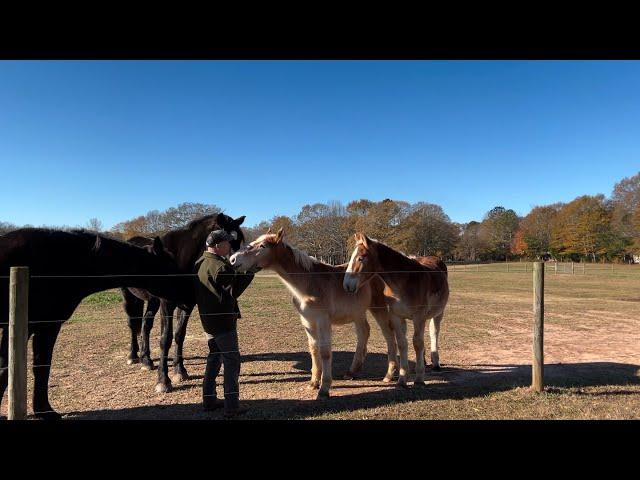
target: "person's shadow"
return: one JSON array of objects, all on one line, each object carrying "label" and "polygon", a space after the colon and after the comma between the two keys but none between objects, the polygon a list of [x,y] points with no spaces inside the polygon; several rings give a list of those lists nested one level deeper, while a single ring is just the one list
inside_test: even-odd
[{"label": "person's shadow", "polygon": [[[466,399],[531,385],[531,365],[509,364],[443,365],[441,372],[434,372],[427,366],[426,386],[401,389],[381,381],[387,366],[387,354],[368,353],[362,373],[356,377],[357,383],[347,380],[341,380],[341,375],[348,370],[353,356],[352,352],[339,351],[333,353],[334,389],[376,388],[376,390],[335,396],[321,402],[313,399],[313,395],[299,399],[242,399],[251,409],[242,419],[300,419],[327,413],[344,413],[359,409],[368,409],[419,400]],[[617,390],[608,390],[605,395],[620,395],[638,392],[627,387],[640,384],[639,365],[610,362],[587,362],[564,364],[548,364],[544,366],[545,389],[552,392],[563,387],[619,386]],[[209,413],[203,412],[199,402],[191,404],[162,405],[65,413],[65,418],[80,419],[222,419],[221,411]],[[311,362],[309,352],[253,353],[242,357],[243,362],[285,362],[293,364],[293,370],[241,374],[240,387],[245,383],[294,382],[307,382],[310,377]],[[605,393],[578,391],[577,394],[598,396]],[[415,365],[411,363],[409,372],[414,372]],[[279,376],[284,378],[270,379],[266,376]]]}]

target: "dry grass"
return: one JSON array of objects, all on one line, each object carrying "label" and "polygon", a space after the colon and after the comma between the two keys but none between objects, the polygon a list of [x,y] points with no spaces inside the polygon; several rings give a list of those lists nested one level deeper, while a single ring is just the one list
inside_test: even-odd
[{"label": "dry grass", "polygon": [[[545,378],[548,390],[540,395],[530,392],[531,323],[531,273],[452,270],[450,277],[452,295],[443,322],[441,358],[444,368],[440,374],[428,370],[426,387],[401,390],[381,382],[386,366],[386,347],[373,319],[368,354],[363,375],[355,380],[341,380],[339,375],[348,369],[356,340],[351,325],[334,329],[334,382],[331,400],[315,401],[315,392],[305,389],[311,370],[306,338],[287,292],[278,279],[260,275],[240,300],[244,318],[238,324],[243,361],[241,377],[241,397],[251,408],[247,419],[619,419],[640,418],[640,318],[640,270],[627,268],[624,275],[546,275]],[[156,372],[141,371],[138,365],[126,366],[129,333],[117,292],[105,292],[88,298],[63,327],[54,354],[50,393],[52,405],[68,418],[89,419],[218,419],[222,413],[205,413],[200,411],[201,387],[206,346],[197,313],[189,324],[185,345],[186,367],[192,377],[168,394],[154,393]],[[155,323],[152,354],[157,362],[159,326]],[[0,410],[6,415],[6,400]]]}]

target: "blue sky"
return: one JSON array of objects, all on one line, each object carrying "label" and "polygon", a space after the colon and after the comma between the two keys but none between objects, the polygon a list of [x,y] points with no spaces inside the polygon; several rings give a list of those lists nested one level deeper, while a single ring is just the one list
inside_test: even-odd
[{"label": "blue sky", "polygon": [[502,205],[524,215],[535,205],[571,200],[580,194],[610,193],[615,182],[640,171],[640,61],[332,61],[147,61],[25,62],[1,61],[0,70],[0,220],[19,224],[82,225],[95,216],[107,227],[154,209],[162,210],[186,201],[218,204],[231,216],[247,215],[247,226],[279,214],[293,215],[306,203],[388,198],[438,203],[455,222],[477,219],[494,206]]}]

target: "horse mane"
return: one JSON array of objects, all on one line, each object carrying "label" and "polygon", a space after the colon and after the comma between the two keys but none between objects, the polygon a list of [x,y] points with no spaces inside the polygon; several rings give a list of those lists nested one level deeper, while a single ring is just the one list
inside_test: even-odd
[{"label": "horse mane", "polygon": [[210,220],[216,220],[218,215],[223,212],[217,212],[219,213],[205,215],[201,217],[195,219],[191,221],[182,229],[186,230],[192,230],[196,228],[202,224],[203,223]]},{"label": "horse mane", "polygon": [[433,256],[424,256],[408,255],[391,247],[383,242],[370,238],[372,240],[379,246],[383,247],[381,250],[388,255],[394,255],[399,258],[404,258],[416,263],[421,266],[430,269],[434,268],[447,274],[448,270],[446,265],[440,258]]},{"label": "horse mane", "polygon": [[293,255],[295,263],[300,266],[305,270],[310,271],[314,264],[323,263],[298,248],[283,241],[283,245],[290,250]]},{"label": "horse mane", "polygon": [[387,244],[381,241],[374,238],[369,237],[369,240],[371,240],[376,243],[376,244],[381,245],[387,249],[388,249],[409,259],[415,260],[415,256],[412,256],[405,253],[392,247],[391,247]]},{"label": "horse mane", "polygon": [[416,258],[408,255],[396,249],[391,247],[385,243],[381,241],[371,238],[368,239],[371,240],[378,246],[382,247],[381,251],[385,254],[390,255],[394,255],[402,259],[409,260],[412,262],[420,263]]}]

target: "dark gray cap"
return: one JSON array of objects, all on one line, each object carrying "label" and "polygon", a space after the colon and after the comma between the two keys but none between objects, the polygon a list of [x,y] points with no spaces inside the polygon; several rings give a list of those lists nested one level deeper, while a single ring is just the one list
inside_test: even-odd
[{"label": "dark gray cap", "polygon": [[233,241],[233,236],[222,229],[218,229],[220,230],[215,230],[211,232],[208,236],[206,240],[206,246],[213,246],[220,243],[224,241]]}]

